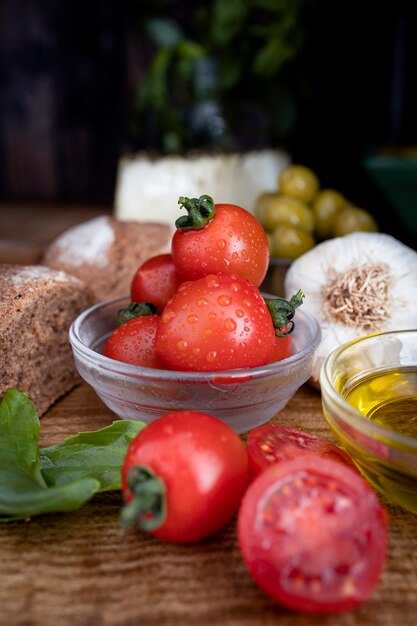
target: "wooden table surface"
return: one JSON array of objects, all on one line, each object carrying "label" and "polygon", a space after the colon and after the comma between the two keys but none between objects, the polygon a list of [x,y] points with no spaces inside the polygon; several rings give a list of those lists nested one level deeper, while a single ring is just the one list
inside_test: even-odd
[{"label": "wooden table surface", "polygon": [[[354,611],[334,616],[316,617],[289,612],[273,603],[253,583],[240,556],[235,536],[235,520],[213,537],[193,546],[177,546],[164,543],[133,529],[123,533],[120,529],[118,519],[122,502],[120,494],[115,492],[96,496],[77,512],[40,516],[29,521],[0,525],[0,626],[157,626],[161,625],[238,626],[315,626],[319,623],[330,626],[415,626],[417,622],[417,517],[384,501],[390,513],[390,536],[388,558],[379,584],[369,601]],[[41,423],[41,446],[51,445],[77,432],[101,428],[116,419],[86,384],[82,384],[56,403],[43,417]],[[106,210],[75,208],[55,221],[53,209],[25,210],[25,233],[17,225],[16,208],[0,207],[0,239],[44,246],[57,231]],[[320,392],[305,384],[273,421],[331,437],[322,415]],[[51,221],[49,228],[43,232],[48,216]]]}]

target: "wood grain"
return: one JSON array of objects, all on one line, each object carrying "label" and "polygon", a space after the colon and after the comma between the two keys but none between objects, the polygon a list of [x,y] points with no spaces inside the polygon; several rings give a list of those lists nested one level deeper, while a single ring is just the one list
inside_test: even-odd
[{"label": "wood grain", "polygon": [[[390,506],[390,545],[388,559],[378,588],[367,603],[353,612],[320,618],[291,613],[273,604],[253,583],[241,559],[236,541],[234,521],[212,538],[193,546],[177,546],[163,543],[136,530],[121,531],[118,523],[121,501],[119,492],[95,496],[87,505],[74,513],[46,515],[27,521],[0,526],[0,626],[145,626],[195,624],[201,626],[273,626],[313,626],[317,624],[345,626],[414,626],[416,622],[417,576],[417,518],[397,507]],[[42,418],[41,445],[50,445],[80,431],[101,428],[116,418],[84,383],[54,405]],[[320,394],[306,384],[274,421],[330,436],[322,415]]]}]

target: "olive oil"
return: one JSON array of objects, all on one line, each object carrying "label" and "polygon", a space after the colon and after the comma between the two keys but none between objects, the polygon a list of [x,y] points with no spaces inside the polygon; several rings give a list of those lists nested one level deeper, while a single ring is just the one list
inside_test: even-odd
[{"label": "olive oil", "polygon": [[396,370],[389,370],[365,377],[357,382],[354,386],[348,389],[345,395],[345,400],[358,411],[377,425],[407,436],[417,438],[417,368],[404,368]]}]

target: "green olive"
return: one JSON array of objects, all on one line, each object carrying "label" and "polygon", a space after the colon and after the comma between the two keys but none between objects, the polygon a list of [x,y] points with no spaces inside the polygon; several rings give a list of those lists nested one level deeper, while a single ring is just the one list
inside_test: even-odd
[{"label": "green olive", "polygon": [[264,214],[264,227],[272,231],[279,225],[284,225],[297,227],[309,232],[312,232],[314,228],[314,218],[312,210],[302,201],[293,197],[282,195],[278,195],[270,200]]},{"label": "green olive", "polygon": [[373,217],[368,211],[352,206],[348,206],[341,211],[336,218],[333,230],[333,236],[338,237],[354,232],[360,231],[371,232],[378,232],[378,227],[377,223]]},{"label": "green olive", "polygon": [[315,243],[314,237],[311,233],[296,227],[280,225],[274,231],[272,235],[271,250],[271,256],[282,258],[295,259],[309,250],[314,247]]},{"label": "green olive", "polygon": [[256,201],[254,209],[254,213],[259,222],[265,227],[265,214],[268,207],[279,195],[277,191],[273,192],[265,192],[259,195]]},{"label": "green olive", "polygon": [[310,169],[301,165],[292,165],[281,172],[278,182],[279,191],[283,194],[296,198],[308,204],[312,202],[319,190],[319,181],[315,173]]},{"label": "green olive", "polygon": [[332,236],[334,224],[337,217],[341,210],[346,207],[348,203],[345,197],[337,191],[332,189],[324,189],[319,192],[314,201],[312,209],[315,219],[315,232],[319,239],[325,239]]}]

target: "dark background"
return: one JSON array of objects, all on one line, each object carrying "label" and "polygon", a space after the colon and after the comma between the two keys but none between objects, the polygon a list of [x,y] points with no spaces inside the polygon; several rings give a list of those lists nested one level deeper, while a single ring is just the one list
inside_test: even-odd
[{"label": "dark background", "polygon": [[[0,0],[0,199],[9,202],[35,201],[97,203],[113,203],[118,158],[122,153],[153,147],[132,137],[128,123],[133,94],[139,85],[150,54],[136,27],[142,4],[107,0],[98,2],[38,0]],[[415,34],[417,25],[410,2],[398,2],[384,10],[381,3],[309,0],[303,19],[305,43],[296,68],[305,77],[306,89],[299,99],[295,124],[278,143],[290,153],[294,161],[310,165],[317,173],[323,186],[336,187],[357,204],[372,211],[381,224],[381,229],[397,234],[400,227],[392,223],[391,208],[372,185],[362,165],[364,155],[383,146],[417,145],[417,46]],[[171,2],[171,14],[182,22],[193,3]]]}]

